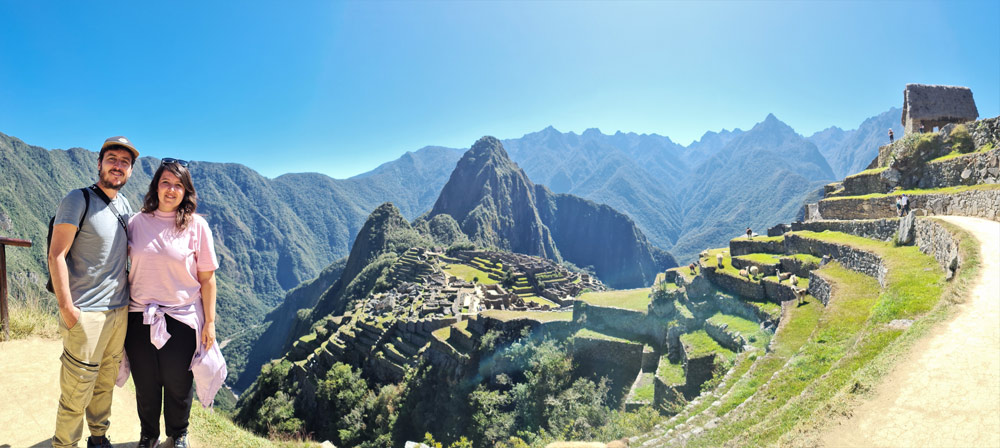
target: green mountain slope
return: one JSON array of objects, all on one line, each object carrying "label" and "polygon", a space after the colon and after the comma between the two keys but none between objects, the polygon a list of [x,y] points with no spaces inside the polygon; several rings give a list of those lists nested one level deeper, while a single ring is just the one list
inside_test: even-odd
[{"label": "green mountain slope", "polygon": [[676,265],[671,256],[655,248],[629,218],[610,207],[567,194],[555,194],[543,186],[534,184],[518,166],[510,160],[500,141],[492,137],[485,137],[476,142],[460,161],[431,212],[431,216],[445,214],[453,217],[470,240],[483,246],[544,257],[559,261],[564,259],[579,266],[591,266],[602,281],[613,287],[635,287],[651,284],[657,271]]}]

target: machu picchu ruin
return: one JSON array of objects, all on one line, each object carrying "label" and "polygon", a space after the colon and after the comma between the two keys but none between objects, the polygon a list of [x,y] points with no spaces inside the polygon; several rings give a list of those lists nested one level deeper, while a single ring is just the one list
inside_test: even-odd
[{"label": "machu picchu ruin", "polygon": [[[568,268],[551,259],[502,251],[471,248],[410,247],[387,269],[387,288],[372,292],[341,315],[328,315],[297,341],[284,359],[272,361],[270,371],[285,365],[295,384],[295,407],[303,413],[314,402],[325,375],[339,362],[353,367],[372,384],[387,386],[421,377],[427,395],[443,387],[450,392],[433,400],[465,400],[465,394],[515,394],[510,382],[534,378],[509,352],[562,346],[570,378],[598,387],[606,405],[621,412],[657,416],[650,430],[626,435],[628,446],[753,446],[788,443],[790,437],[820,438],[821,432],[810,427],[811,415],[834,420],[827,408],[849,404],[853,389],[875,387],[874,381],[862,376],[867,364],[898,353],[911,328],[925,328],[922,320],[948,309],[942,298],[972,280],[964,267],[979,255],[970,245],[971,236],[941,214],[999,219],[1000,117],[944,124],[937,131],[911,134],[882,147],[868,169],[826,186],[819,202],[805,205],[803,220],[773,224],[765,235],[736,235],[726,247],[704,249],[691,264],[658,272],[651,287],[609,290],[594,276]],[[425,428],[424,417],[408,416],[410,424]],[[896,207],[895,201],[905,194],[910,202],[906,209]],[[448,419],[465,422],[464,417],[449,414]]]}]

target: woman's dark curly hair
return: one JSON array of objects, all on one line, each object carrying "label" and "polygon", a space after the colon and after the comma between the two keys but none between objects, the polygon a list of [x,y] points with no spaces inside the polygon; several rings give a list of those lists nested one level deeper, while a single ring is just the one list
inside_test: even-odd
[{"label": "woman's dark curly hair", "polygon": [[151,213],[158,209],[159,204],[158,193],[158,184],[164,170],[169,171],[179,179],[185,190],[183,198],[177,209],[175,221],[176,227],[182,230],[185,229],[191,221],[194,214],[197,208],[197,194],[193,184],[189,170],[180,164],[175,162],[169,163],[162,163],[153,176],[147,192],[145,196],[141,211],[144,213]]}]

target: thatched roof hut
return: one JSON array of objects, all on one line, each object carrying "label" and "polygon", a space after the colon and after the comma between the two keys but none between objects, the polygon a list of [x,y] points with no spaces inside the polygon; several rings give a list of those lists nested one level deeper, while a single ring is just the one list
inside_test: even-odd
[{"label": "thatched roof hut", "polygon": [[907,84],[904,93],[904,102],[901,120],[905,133],[919,132],[920,126],[924,125],[926,132],[950,123],[957,123],[976,120],[979,116],[971,90],[967,87],[919,84]]}]

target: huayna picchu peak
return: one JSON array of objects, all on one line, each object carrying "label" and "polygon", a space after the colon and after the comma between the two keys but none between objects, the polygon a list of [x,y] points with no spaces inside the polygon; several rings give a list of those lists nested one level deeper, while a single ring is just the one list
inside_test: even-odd
[{"label": "huayna picchu peak", "polygon": [[673,257],[652,245],[629,218],[609,207],[567,194],[554,194],[544,186],[534,184],[517,164],[510,160],[501,142],[495,138],[487,136],[477,141],[458,163],[430,213],[431,218],[444,213],[453,217],[470,240],[480,246],[544,257],[557,261],[565,260],[581,267],[590,267],[606,284],[618,288],[651,285],[656,272],[676,265]]}]

